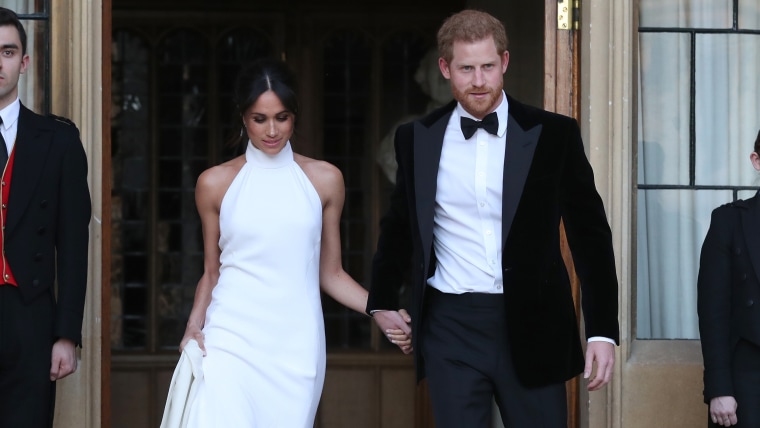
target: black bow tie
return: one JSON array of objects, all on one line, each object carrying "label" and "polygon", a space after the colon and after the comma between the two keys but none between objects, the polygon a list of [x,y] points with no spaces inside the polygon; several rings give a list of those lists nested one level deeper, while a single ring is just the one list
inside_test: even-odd
[{"label": "black bow tie", "polygon": [[495,111],[483,117],[485,118],[481,121],[474,120],[466,117],[461,117],[461,122],[460,124],[464,138],[469,140],[475,133],[478,128],[482,128],[492,135],[497,135],[499,125],[498,122],[498,117]]}]

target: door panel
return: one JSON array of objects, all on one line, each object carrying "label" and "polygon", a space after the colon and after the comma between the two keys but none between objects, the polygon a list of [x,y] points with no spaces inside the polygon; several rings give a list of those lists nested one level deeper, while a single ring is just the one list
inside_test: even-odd
[{"label": "door panel", "polygon": [[[559,29],[557,24],[558,6],[558,0],[545,0],[544,47],[544,65],[545,69],[544,96],[544,109],[579,119],[579,57],[578,46],[579,31],[570,29]],[[568,428],[574,428],[579,426],[579,391],[580,385],[579,378],[576,377],[566,383],[568,404]],[[569,248],[564,231],[565,227],[561,226],[561,242],[562,252],[571,280],[571,285],[575,302],[576,311],[580,316],[580,295],[579,282],[575,272]],[[567,5],[570,0],[563,0]]]}]

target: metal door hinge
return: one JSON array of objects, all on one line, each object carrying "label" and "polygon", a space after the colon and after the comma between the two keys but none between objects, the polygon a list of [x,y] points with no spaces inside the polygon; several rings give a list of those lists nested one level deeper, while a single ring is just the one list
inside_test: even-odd
[{"label": "metal door hinge", "polygon": [[579,29],[580,13],[580,0],[557,0],[558,7],[557,12],[557,28],[563,30],[575,30]]}]

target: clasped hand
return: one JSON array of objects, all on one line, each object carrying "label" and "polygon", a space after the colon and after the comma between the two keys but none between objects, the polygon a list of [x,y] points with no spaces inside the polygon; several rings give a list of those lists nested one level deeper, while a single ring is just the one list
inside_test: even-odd
[{"label": "clasped hand", "polygon": [[404,354],[409,354],[413,352],[412,341],[411,318],[405,309],[400,309],[399,311],[383,310],[374,312],[372,316],[375,321],[381,330],[390,342],[398,346]]}]

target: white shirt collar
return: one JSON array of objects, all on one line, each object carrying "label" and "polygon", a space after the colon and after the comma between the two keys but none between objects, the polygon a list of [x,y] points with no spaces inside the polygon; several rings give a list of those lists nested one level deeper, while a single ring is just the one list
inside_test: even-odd
[{"label": "white shirt collar", "polygon": [[20,111],[20,100],[18,96],[13,102],[1,110],[0,111],[0,116],[2,119],[2,125],[3,131],[6,131],[14,125],[18,118]]}]

